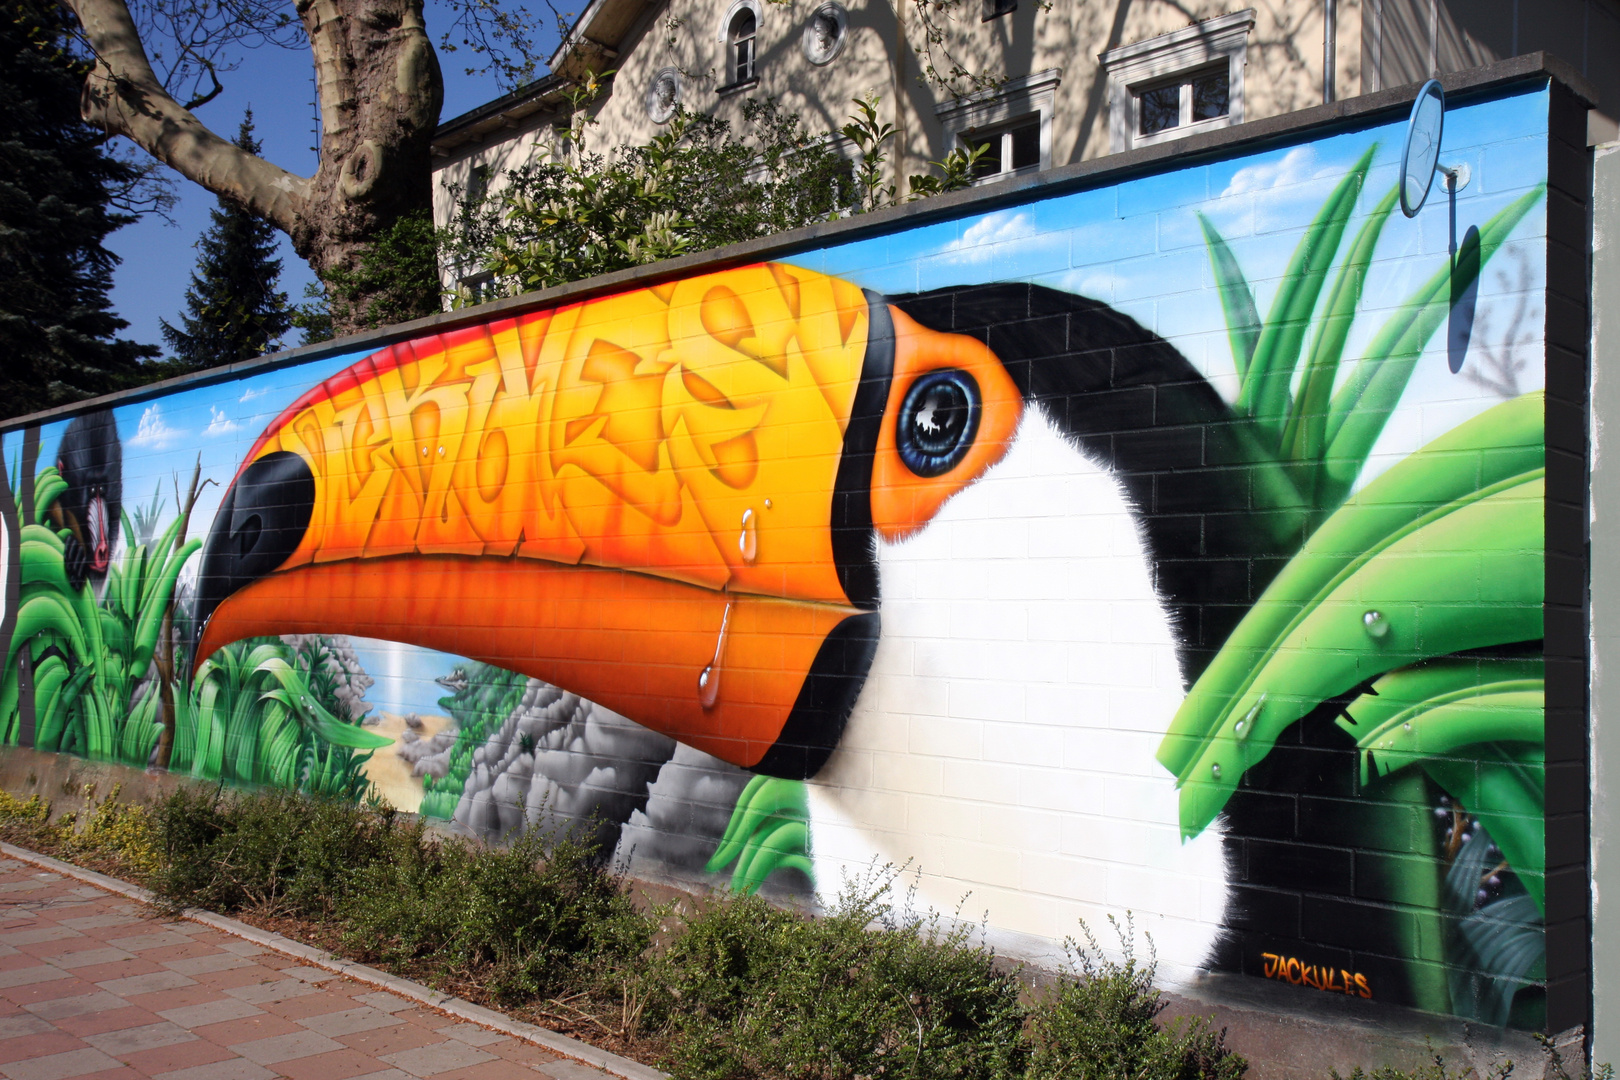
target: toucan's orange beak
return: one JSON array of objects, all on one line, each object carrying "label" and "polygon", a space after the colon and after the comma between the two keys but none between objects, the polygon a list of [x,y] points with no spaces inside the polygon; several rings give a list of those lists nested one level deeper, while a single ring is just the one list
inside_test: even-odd
[{"label": "toucan's orange beak", "polygon": [[[738,765],[792,778],[812,775],[832,749],[865,678],[879,634],[873,536],[903,537],[1003,452],[1023,405],[1010,378],[981,343],[921,329],[877,299],[836,278],[765,263],[399,344],[354,365],[296,401],[257,441],[223,501],[200,567],[197,662],[240,637],[297,632],[347,633],[434,647],[544,679]],[[920,442],[891,422],[905,408],[922,418]]]}]

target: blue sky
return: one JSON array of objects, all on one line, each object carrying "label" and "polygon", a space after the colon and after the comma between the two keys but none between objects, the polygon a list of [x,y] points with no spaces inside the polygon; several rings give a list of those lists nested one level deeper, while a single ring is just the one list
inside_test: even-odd
[{"label": "blue sky", "polygon": [[[114,275],[113,308],[131,325],[121,336],[162,347],[159,319],[177,323],[197,256],[194,245],[209,223],[209,212],[218,205],[215,195],[165,169],[175,180],[179,202],[172,212],[173,226],[152,215],[109,236],[107,247],[124,260]],[[316,168],[314,90],[309,50],[289,50],[267,47],[243,53],[239,70],[221,75],[224,93],[196,111],[201,120],[224,138],[234,138],[246,107],[252,107],[264,158],[298,175],[311,175]],[[503,93],[493,78],[467,76],[459,55],[440,59],[445,70],[446,98],[441,117],[449,119]],[[278,233],[283,267],[281,286],[294,303],[302,303],[304,286],[315,279],[307,264],[294,253],[286,236]],[[440,4],[428,3],[429,32],[436,34],[444,26]],[[297,344],[296,331],[288,344]]]}]

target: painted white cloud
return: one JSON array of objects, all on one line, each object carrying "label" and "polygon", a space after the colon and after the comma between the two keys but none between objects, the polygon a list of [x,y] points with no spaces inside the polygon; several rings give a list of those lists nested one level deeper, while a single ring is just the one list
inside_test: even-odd
[{"label": "painted white cloud", "polygon": [[238,401],[245,403],[255,398],[263,396],[269,392],[269,387],[256,389],[250,386],[248,386]]},{"label": "painted white cloud", "polygon": [[960,261],[973,262],[987,260],[997,256],[996,245],[1011,240],[1029,237],[1035,234],[1034,221],[1028,213],[1004,211],[987,215],[970,226],[959,239],[953,240],[943,248],[943,253]]},{"label": "painted white cloud", "polygon": [[1239,168],[1221,195],[1225,197],[1249,192],[1270,190],[1303,182],[1315,176],[1315,156],[1310,146],[1300,146],[1291,150],[1279,160]]},{"label": "painted white cloud", "polygon": [[231,420],[223,411],[214,406],[210,406],[211,421],[202,433],[207,437],[218,437],[230,434],[239,430],[239,425]]},{"label": "painted white cloud", "polygon": [[129,441],[130,445],[161,449],[171,445],[181,433],[168,425],[164,418],[159,404],[153,404],[145,409],[138,423],[137,432]]}]

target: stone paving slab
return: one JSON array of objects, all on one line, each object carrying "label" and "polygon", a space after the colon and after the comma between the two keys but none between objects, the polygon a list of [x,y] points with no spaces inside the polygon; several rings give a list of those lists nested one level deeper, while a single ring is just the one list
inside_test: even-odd
[{"label": "stone paving slab", "polygon": [[555,1054],[528,1041],[426,1008],[418,1002],[194,922],[162,920],[144,905],[17,859],[0,856],[0,1078],[7,1080],[144,1080],[486,1080],[607,1080],[615,1074]]}]

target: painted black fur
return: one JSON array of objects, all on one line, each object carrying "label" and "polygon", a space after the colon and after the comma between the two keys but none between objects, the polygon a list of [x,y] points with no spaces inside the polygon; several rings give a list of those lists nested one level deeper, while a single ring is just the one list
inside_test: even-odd
[{"label": "painted black fur", "polygon": [[122,466],[121,445],[112,412],[104,410],[78,416],[67,426],[58,449],[57,469],[69,488],[58,498],[54,514],[61,515],[57,525],[70,531],[66,544],[65,557],[70,583],[76,590],[88,579],[99,583],[106,577],[121,518]]}]

